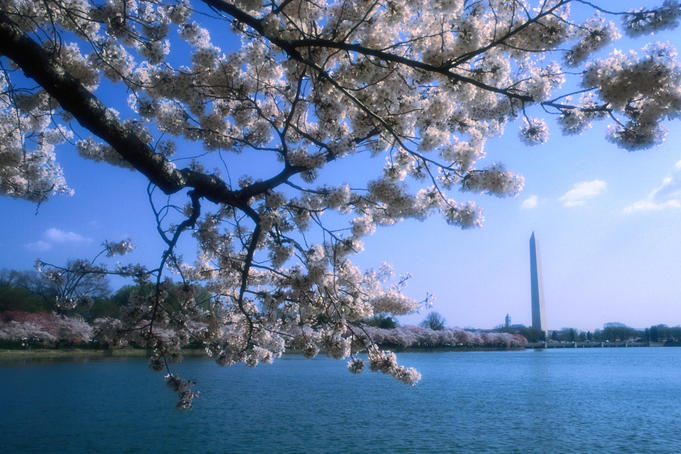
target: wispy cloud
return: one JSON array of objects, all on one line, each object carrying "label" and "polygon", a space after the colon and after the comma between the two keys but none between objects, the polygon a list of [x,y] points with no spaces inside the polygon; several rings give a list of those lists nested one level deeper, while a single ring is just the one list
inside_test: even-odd
[{"label": "wispy cloud", "polygon": [[522,202],[520,206],[521,209],[523,209],[527,210],[535,208],[538,204],[538,196],[536,195],[530,195],[529,197],[525,198]]},{"label": "wispy cloud", "polygon": [[589,181],[575,183],[573,187],[569,191],[558,199],[567,207],[571,207],[584,205],[586,201],[602,193],[607,187],[607,183],[601,180],[595,180]]},{"label": "wispy cloud", "polygon": [[46,231],[44,235],[45,239],[55,243],[76,243],[89,242],[92,240],[81,235],[74,232],[66,231],[61,230],[56,228],[51,228]]},{"label": "wispy cloud", "polygon": [[637,201],[625,207],[624,212],[628,214],[636,212],[655,211],[659,211],[667,209],[676,209],[681,208],[681,160],[675,164],[672,174],[663,179],[662,183],[649,194],[648,198]]},{"label": "wispy cloud", "polygon": [[27,249],[40,252],[48,251],[56,244],[80,244],[92,242],[92,239],[83,236],[77,233],[69,231],[65,231],[55,228],[49,228],[43,233],[42,238],[33,242],[24,245]]}]

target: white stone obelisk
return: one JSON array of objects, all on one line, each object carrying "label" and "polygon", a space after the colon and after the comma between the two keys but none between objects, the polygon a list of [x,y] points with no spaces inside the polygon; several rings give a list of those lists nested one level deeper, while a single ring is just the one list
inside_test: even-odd
[{"label": "white stone obelisk", "polygon": [[541,331],[546,331],[543,291],[540,263],[537,242],[533,231],[530,240],[530,255],[531,277],[531,292],[532,314],[532,328]]}]

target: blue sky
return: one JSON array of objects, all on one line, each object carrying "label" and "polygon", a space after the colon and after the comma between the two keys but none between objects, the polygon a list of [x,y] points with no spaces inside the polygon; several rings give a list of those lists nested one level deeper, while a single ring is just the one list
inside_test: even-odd
[{"label": "blue sky", "polygon": [[[666,124],[670,131],[664,144],[651,150],[628,153],[605,141],[605,125],[601,123],[580,136],[562,137],[555,126],[547,144],[529,148],[518,140],[518,124],[509,124],[505,136],[492,140],[487,147],[488,161],[498,161],[526,177],[525,190],[514,200],[462,194],[460,200],[474,199],[483,208],[486,219],[483,228],[462,231],[435,217],[422,222],[412,221],[380,229],[365,242],[365,250],[356,261],[366,268],[390,261],[397,272],[413,274],[406,294],[419,298],[430,292],[436,296],[432,309],[441,312],[451,326],[489,328],[502,323],[507,312],[515,323],[530,324],[529,238],[532,231],[536,231],[543,269],[546,316],[549,329],[568,327],[594,330],[606,322],[619,321],[638,328],[660,323],[681,325],[681,163],[681,125],[678,121]],[[56,197],[39,207],[24,201],[0,197],[0,212],[4,213],[0,228],[0,268],[29,269],[37,258],[61,264],[70,258],[91,257],[98,252],[103,241],[131,237],[137,247],[130,259],[152,265],[157,263],[162,251],[146,196],[146,180],[136,173],[80,159],[74,149],[62,146],[57,154],[75,196]],[[335,181],[349,181],[366,176],[357,172],[357,161],[332,163],[327,171]],[[232,176],[260,164],[256,156],[245,155]],[[681,50],[681,38],[668,31],[655,39],[671,41]],[[404,323],[419,322],[426,311],[402,319]],[[617,48],[641,47],[623,40],[617,43]],[[191,245],[184,246],[190,255]]]}]

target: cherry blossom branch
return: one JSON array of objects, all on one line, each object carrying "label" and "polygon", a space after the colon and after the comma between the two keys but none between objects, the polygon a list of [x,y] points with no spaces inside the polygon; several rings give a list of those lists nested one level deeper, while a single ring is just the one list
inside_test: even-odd
[{"label": "cherry blossom branch", "polygon": [[286,166],[278,175],[236,191],[230,190],[223,180],[215,175],[206,174],[187,168],[179,170],[163,155],[158,153],[141,141],[135,133],[125,127],[105,105],[76,79],[71,76],[51,58],[49,54],[27,35],[4,13],[0,12],[0,54],[10,58],[23,70],[26,75],[37,82],[67,111],[76,118],[81,125],[106,142],[136,169],[167,194],[175,193],[187,187],[193,188],[196,194],[215,203],[223,203],[242,208],[246,207],[251,198],[281,184],[290,177],[308,169],[298,166]]},{"label": "cherry blossom branch", "polygon": [[451,63],[445,66],[448,68],[452,68],[472,59],[473,58],[484,53],[493,48],[504,43],[508,39],[516,35],[538,21],[542,18],[553,13],[557,9],[567,4],[573,0],[562,0],[552,7],[545,11],[540,12],[537,16],[529,18],[517,27],[511,30],[503,36],[493,41],[487,45],[479,48],[474,51],[464,54],[457,58]]},{"label": "cherry blossom branch", "polygon": [[325,74],[327,74],[313,62],[303,56],[298,49],[313,47],[332,48],[376,57],[382,60],[401,64],[416,69],[420,69],[430,73],[443,75],[453,81],[467,83],[487,91],[497,93],[512,98],[528,102],[535,102],[532,97],[512,92],[505,89],[488,85],[474,79],[452,72],[447,67],[433,65],[379,50],[366,47],[359,44],[353,44],[319,38],[288,41],[274,36],[268,36],[263,27],[262,21],[246,13],[235,6],[228,3],[223,0],[202,0],[208,5],[217,10],[225,12],[241,22],[246,24],[262,36],[282,49],[292,58],[313,68]]}]

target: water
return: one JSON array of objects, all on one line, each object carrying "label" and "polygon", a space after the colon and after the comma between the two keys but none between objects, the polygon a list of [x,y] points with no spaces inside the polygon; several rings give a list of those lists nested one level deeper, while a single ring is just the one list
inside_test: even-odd
[{"label": "water", "polygon": [[175,396],[163,385],[161,375],[151,372],[142,360],[104,360],[78,363],[0,364],[0,450],[3,454],[26,453],[362,453],[370,452],[419,453],[499,452],[504,453],[602,452],[609,453],[681,453],[681,434],[676,427],[681,416],[681,348],[609,348],[503,352],[404,353],[397,356],[401,363],[418,368],[424,379],[412,389],[382,374],[365,372],[356,377],[345,371],[345,363],[324,358],[309,361],[292,355],[272,364],[251,369],[244,367],[220,368],[207,360],[188,360],[179,367],[180,374],[198,381],[201,395],[190,412],[174,412]]}]

